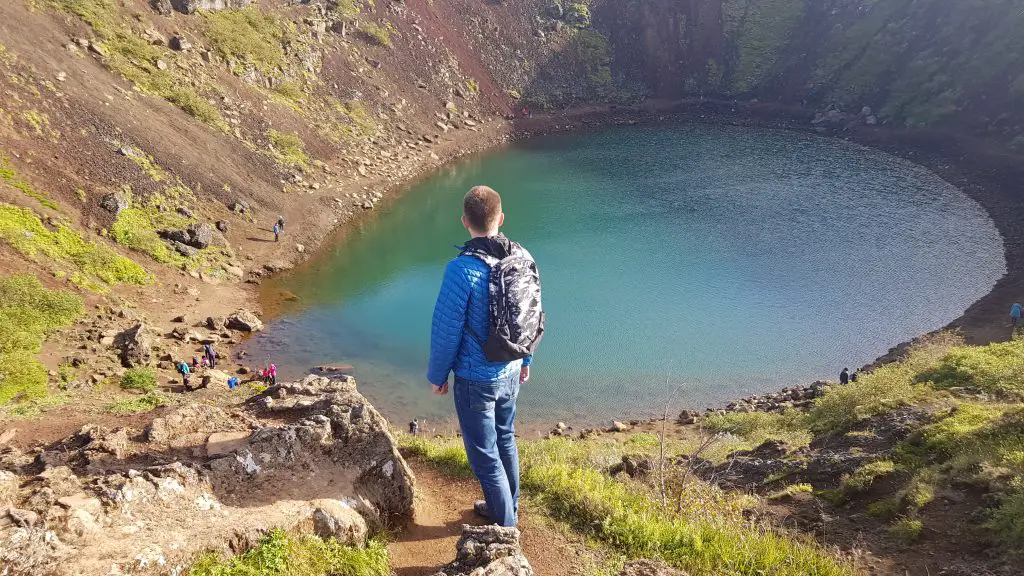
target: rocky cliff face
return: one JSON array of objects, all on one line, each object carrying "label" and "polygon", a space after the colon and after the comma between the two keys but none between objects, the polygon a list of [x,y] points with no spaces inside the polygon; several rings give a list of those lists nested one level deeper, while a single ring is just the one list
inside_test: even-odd
[{"label": "rocky cliff face", "polygon": [[88,426],[64,440],[24,453],[9,446],[0,450],[0,561],[5,574],[34,574],[181,573],[199,551],[210,550],[239,553],[249,548],[267,529],[280,528],[314,533],[351,545],[363,545],[367,536],[413,515],[415,478],[396,449],[384,418],[359,394],[350,378],[327,379],[311,376],[300,382],[277,385],[250,400],[250,410],[228,410],[201,404],[187,404],[156,419],[141,436],[136,430]]},{"label": "rocky cliff face", "polygon": [[651,96],[662,98],[701,96],[767,100],[824,108],[831,106],[857,113],[865,106],[871,107],[882,123],[914,127],[945,127],[1002,140],[1024,150],[1024,33],[1024,3],[1019,0],[982,1],[898,0],[879,2],[871,0],[610,0],[593,3],[594,27],[607,34],[613,54],[613,67],[619,83],[641,82]]}]

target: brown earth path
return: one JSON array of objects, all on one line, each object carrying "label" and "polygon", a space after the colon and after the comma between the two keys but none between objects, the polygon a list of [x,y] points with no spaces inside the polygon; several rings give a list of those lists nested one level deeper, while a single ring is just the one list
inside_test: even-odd
[{"label": "brown earth path", "polygon": [[[388,546],[392,569],[396,576],[432,576],[454,559],[456,546],[463,524],[483,524],[482,520],[473,514],[472,509],[475,500],[482,497],[479,486],[473,481],[445,476],[422,462],[410,459],[409,464],[417,477],[416,511],[414,519],[402,530]],[[527,502],[521,511],[522,548],[538,576],[560,576],[594,573],[587,568],[593,564],[591,554],[581,542],[573,539],[531,510]]]}]

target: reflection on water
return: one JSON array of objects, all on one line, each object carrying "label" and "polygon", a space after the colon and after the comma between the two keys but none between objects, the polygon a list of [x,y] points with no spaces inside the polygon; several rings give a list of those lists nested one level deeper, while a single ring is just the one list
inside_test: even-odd
[{"label": "reflection on water", "polygon": [[363,391],[392,419],[450,417],[450,399],[431,397],[424,377],[431,314],[443,267],[466,235],[459,222],[461,196],[473,184],[487,183],[504,194],[507,234],[525,244],[539,260],[549,329],[520,404],[524,419],[588,421],[660,411],[669,392],[678,389],[675,405],[700,406],[837,374],[842,367],[868,363],[891,345],[948,323],[988,290],[1005,270],[1000,236],[980,206],[927,170],[889,156],[840,141],[778,131],[693,126],[668,129],[617,129],[589,135],[544,138],[446,169],[414,188],[377,219],[300,269],[263,285],[267,301],[286,291],[298,295],[249,347],[255,358],[273,357],[286,376],[299,376],[314,365],[342,362],[353,365]]}]

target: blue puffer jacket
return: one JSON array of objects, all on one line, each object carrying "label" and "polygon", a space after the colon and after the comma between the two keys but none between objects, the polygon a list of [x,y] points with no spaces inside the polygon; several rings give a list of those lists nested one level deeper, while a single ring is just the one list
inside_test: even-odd
[{"label": "blue puffer jacket", "polygon": [[[489,266],[476,256],[460,255],[447,264],[432,320],[431,349],[427,377],[429,383],[440,386],[445,383],[453,370],[459,378],[481,382],[491,382],[506,378],[520,370],[522,366],[529,366],[532,358],[506,363],[494,363],[487,361],[480,345],[465,329],[467,322],[477,334],[487,335],[489,331],[488,307],[489,303],[488,283],[490,271]],[[502,235],[494,239],[507,242]]]}]

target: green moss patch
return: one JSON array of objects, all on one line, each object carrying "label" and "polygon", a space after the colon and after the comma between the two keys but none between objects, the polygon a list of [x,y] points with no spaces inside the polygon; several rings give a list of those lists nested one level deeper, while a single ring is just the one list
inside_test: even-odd
[{"label": "green moss patch", "polygon": [[64,224],[58,224],[55,231],[45,227],[37,215],[30,210],[6,204],[0,204],[0,238],[28,257],[34,259],[43,255],[57,262],[74,265],[70,280],[75,284],[97,292],[105,292],[109,286],[119,284],[147,284],[152,277],[138,264],[103,245],[87,241],[78,233]]},{"label": "green moss patch", "polygon": [[284,65],[285,55],[283,44],[290,33],[289,27],[275,16],[261,12],[257,7],[242,9],[204,12],[206,34],[216,52],[228,61],[239,60],[254,67],[265,75],[272,75]]},{"label": "green moss patch", "polygon": [[44,397],[47,393],[48,373],[35,356],[39,351],[47,334],[56,329],[70,324],[85,312],[81,298],[71,292],[46,289],[33,275],[21,274],[0,278],[0,405],[6,404],[16,397],[27,399]]},{"label": "green moss patch", "polygon": [[963,346],[951,350],[941,358],[937,366],[921,373],[919,380],[932,382],[938,388],[965,388],[977,392],[983,392],[1018,401],[1024,400],[1024,340],[1018,339],[1008,342],[991,344],[984,346]]},{"label": "green moss patch", "polygon": [[182,228],[187,226],[187,219],[175,213],[162,213],[153,208],[137,207],[133,206],[121,211],[111,227],[110,236],[120,244],[130,249],[146,253],[158,262],[178,266],[189,264],[189,259],[171,249],[167,243],[159,237],[157,230],[168,228]]}]

